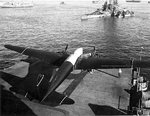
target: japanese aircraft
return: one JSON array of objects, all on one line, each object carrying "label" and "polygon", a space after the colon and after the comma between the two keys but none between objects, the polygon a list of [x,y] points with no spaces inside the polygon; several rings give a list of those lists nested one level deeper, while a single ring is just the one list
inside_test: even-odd
[{"label": "japanese aircraft", "polygon": [[[101,69],[116,68],[127,68],[150,67],[150,61],[130,60],[122,60],[102,59],[100,58],[95,54],[92,55],[92,53],[88,54],[84,54],[83,52],[83,48],[77,48],[73,54],[70,54],[66,52],[66,51],[68,47],[67,45],[66,48],[64,52],[49,52],[22,47],[15,46],[11,45],[5,45],[5,47],[9,49],[28,56],[30,57],[22,61],[28,62],[30,65],[28,71],[29,72],[24,71],[20,71],[26,73],[23,77],[22,75],[24,74],[19,74],[15,75],[13,71],[10,74],[9,68],[6,70],[2,71],[2,75],[1,78],[2,78],[6,81],[13,86],[9,89],[12,91],[23,95],[29,99],[31,100],[35,99],[39,101],[41,103],[45,103],[49,101],[48,105],[53,106],[64,104],[73,104],[74,100],[71,99],[66,96],[55,91],[58,87],[68,76],[74,69],[81,70]],[[56,70],[55,72],[56,68],[60,68],[57,71]],[[19,69],[17,72],[20,72]]]},{"label": "japanese aircraft", "polygon": [[[7,69],[7,71],[4,71],[1,77],[12,85],[12,86],[10,89],[10,90],[20,94],[25,94],[25,97],[29,98],[30,100],[35,99],[40,100],[38,101],[43,102],[45,99],[45,103],[47,99],[50,99],[50,105],[61,104],[73,104],[74,102],[74,101],[66,96],[55,91],[55,90],[71,72],[79,56],[83,53],[83,49],[81,48],[77,48],[79,49],[75,50],[74,54],[69,55],[67,59],[62,64],[59,69],[56,73],[55,75],[52,75],[53,70],[53,66],[49,66],[44,63],[45,62],[37,61],[37,62],[32,64],[29,69],[29,72],[25,78],[18,78],[14,76],[9,74],[8,71],[9,73],[11,69]],[[23,70],[22,72],[24,72]]]}]

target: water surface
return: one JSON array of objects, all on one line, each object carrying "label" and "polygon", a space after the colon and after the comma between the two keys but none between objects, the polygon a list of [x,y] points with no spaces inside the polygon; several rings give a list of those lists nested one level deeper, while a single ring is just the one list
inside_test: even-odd
[{"label": "water surface", "polygon": [[96,46],[97,50],[101,57],[118,58],[128,58],[128,59],[132,58],[139,59],[141,53],[143,59],[148,59],[150,56],[150,4],[145,3],[140,3],[135,5],[135,3],[121,4],[125,7],[131,9],[135,12],[135,17],[122,19],[122,18],[116,19],[118,18],[102,18],[92,19],[81,21],[81,16],[86,13],[89,13],[96,10],[97,6],[94,6],[92,3],[87,5],[86,4],[82,5],[78,4],[70,4],[61,5],[57,4],[37,5],[32,8],[10,9],[0,9],[0,60],[19,60],[20,58],[17,53],[6,49],[4,47],[5,44],[10,44],[19,46],[23,46],[31,48],[40,49],[51,51],[59,49],[65,49],[64,45],[69,44],[70,48],[70,51],[75,48],[83,46]]}]

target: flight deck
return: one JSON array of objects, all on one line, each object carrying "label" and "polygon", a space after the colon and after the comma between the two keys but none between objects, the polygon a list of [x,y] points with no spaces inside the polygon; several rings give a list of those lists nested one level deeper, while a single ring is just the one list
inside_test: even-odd
[{"label": "flight deck", "polygon": [[[57,92],[64,93],[75,101],[75,104],[71,105],[61,105],[54,108],[50,107],[46,105],[35,105],[33,104],[38,104],[36,101],[33,103],[27,100],[22,100],[32,111],[39,115],[48,114],[53,114],[55,111],[55,116],[58,112],[59,115],[62,114],[63,116],[65,111],[69,113],[64,115],[82,116],[84,115],[88,116],[101,115],[107,115],[105,114],[111,115],[108,113],[115,114],[123,114],[127,113],[118,109],[123,109],[127,110],[127,108],[129,104],[129,94],[124,91],[124,89],[128,89],[130,88],[131,76],[131,69],[122,69],[122,74],[118,76],[118,69],[103,69],[98,71],[97,70],[93,70],[92,72],[81,71],[83,72],[78,71],[71,73],[67,79],[56,89]],[[1,79],[1,84],[8,87],[9,85]],[[63,113],[60,113],[62,109]]]}]

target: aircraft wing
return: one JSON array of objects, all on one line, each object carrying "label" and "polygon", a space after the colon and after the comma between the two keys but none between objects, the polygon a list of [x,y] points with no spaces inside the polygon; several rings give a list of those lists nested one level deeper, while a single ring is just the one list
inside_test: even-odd
[{"label": "aircraft wing", "polygon": [[[80,57],[76,64],[76,69],[84,69],[82,70],[91,69],[102,69],[119,68],[129,68],[133,67],[134,68],[138,67],[143,68],[149,68],[150,66],[150,60],[145,60],[147,61],[141,60],[134,60],[126,59],[128,60],[112,59],[103,59],[99,57],[95,56],[91,56],[89,57]],[[23,54],[26,55],[37,58],[49,64],[51,64],[55,66],[61,66],[66,59],[68,58],[69,54],[62,54],[55,52],[47,52],[45,51],[32,49],[21,47],[9,45],[5,45],[5,47],[9,49]]]},{"label": "aircraft wing", "polygon": [[47,52],[45,51],[32,49],[23,47],[16,46],[10,45],[4,45],[5,48],[15,51],[22,54],[37,58],[43,61],[48,63],[49,64],[53,64],[57,66],[57,65],[60,66],[69,55],[65,54],[65,55],[54,52]]},{"label": "aircraft wing", "polygon": [[133,67],[134,68],[138,67],[143,68],[149,68],[150,66],[150,60],[145,60],[147,61],[141,60],[143,61],[137,60],[126,60],[110,59],[102,59],[98,57],[92,56],[91,57],[83,58],[82,58],[79,60],[78,61],[76,65],[76,69],[81,69],[85,70],[90,69],[103,69],[118,68],[129,68]]}]

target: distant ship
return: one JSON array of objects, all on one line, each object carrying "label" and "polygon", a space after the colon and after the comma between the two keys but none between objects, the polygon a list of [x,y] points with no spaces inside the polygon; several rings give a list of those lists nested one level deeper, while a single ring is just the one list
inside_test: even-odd
[{"label": "distant ship", "polygon": [[59,3],[62,5],[66,3],[63,1]]},{"label": "distant ship", "polygon": [[1,8],[20,8],[33,7],[33,3],[29,3],[19,2],[6,2],[0,5]]},{"label": "distant ship", "polygon": [[98,4],[100,2],[97,0],[92,1],[93,4]]},{"label": "distant ship", "polygon": [[134,16],[134,12],[124,8],[121,8],[118,4],[118,0],[112,0],[114,1],[109,1],[107,4],[107,0],[102,6],[102,8],[99,8],[95,11],[91,13],[83,15],[82,17],[81,15],[81,20],[86,20],[92,18],[97,18],[108,17],[112,17],[121,18],[130,17]]},{"label": "distant ship", "polygon": [[141,0],[126,0],[126,2],[141,2]]}]

